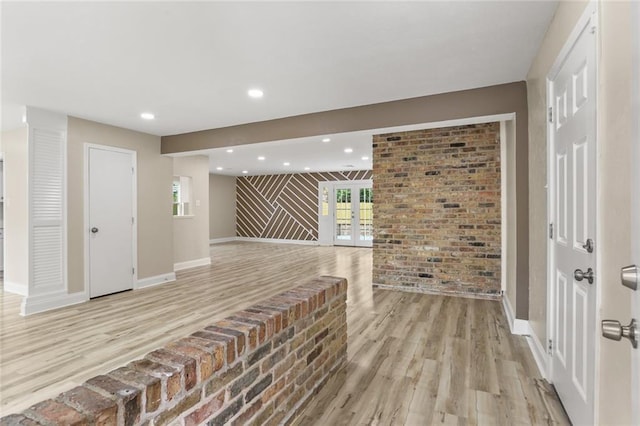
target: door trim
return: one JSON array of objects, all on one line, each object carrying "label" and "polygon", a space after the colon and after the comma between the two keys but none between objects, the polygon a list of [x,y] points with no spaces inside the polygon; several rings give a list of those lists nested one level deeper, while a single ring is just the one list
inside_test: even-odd
[{"label": "door trim", "polygon": [[[631,8],[632,12],[632,106],[632,117],[638,117],[640,110],[640,2],[632,2]],[[635,124],[632,129],[632,164],[637,167],[632,167],[631,199],[632,217],[640,217],[640,201],[637,196],[640,192],[640,170],[636,165],[640,164],[640,121],[636,120]],[[632,353],[632,357],[636,357],[636,361],[632,360],[631,370],[632,374],[632,401],[638,401],[640,397],[640,361],[639,363],[640,353]],[[632,220],[632,259],[640,259],[640,223]],[[640,318],[640,295],[634,294],[631,298],[632,302],[631,311],[636,319]],[[632,424],[640,424],[640,404],[632,404],[632,411],[631,416]]]},{"label": "door trim", "polygon": [[[549,349],[549,339],[555,339],[554,332],[555,328],[554,315],[555,301],[552,278],[555,267],[555,248],[548,233],[548,229],[555,207],[555,171],[554,164],[555,144],[552,124],[546,117],[547,159],[547,205],[545,233],[547,253],[547,283],[546,330],[547,342],[542,342],[545,349],[545,375],[551,383],[553,379],[553,370],[552,353]],[[596,0],[591,0],[586,7],[556,58],[546,77],[546,97],[545,114],[553,104],[552,98],[553,92],[551,83],[556,77],[570,52],[585,28],[590,25],[598,32],[598,5]],[[598,418],[598,404],[600,345],[600,340],[597,334],[599,330],[592,330],[596,333],[593,386],[594,419]],[[595,109],[596,118],[598,114],[598,92],[597,88],[599,52],[597,38],[595,36],[595,60],[594,69],[596,84],[596,90],[594,94]],[[594,145],[596,161],[595,168],[596,178],[596,188],[598,184],[598,127],[596,119],[595,128],[595,141]],[[595,294],[596,314],[595,323],[600,324],[599,308],[601,303],[600,294],[600,286],[597,285]],[[596,241],[601,241],[599,224],[600,208],[596,199],[595,223],[596,233]],[[600,271],[600,252],[596,249],[596,271]],[[597,198],[597,187],[593,195]]]},{"label": "door trim", "polygon": [[146,285],[139,285],[138,281],[137,248],[137,225],[138,221],[137,212],[137,151],[98,144],[84,143],[84,189],[83,194],[84,198],[83,202],[84,206],[83,229],[84,249],[84,293],[87,301],[90,296],[90,253],[89,249],[90,245],[89,218],[90,213],[89,202],[89,175],[90,171],[89,166],[89,154],[91,149],[96,149],[127,154],[131,155],[133,172],[132,179],[132,213],[134,220],[132,231],[132,263],[134,270],[132,278],[133,290],[144,287]]}]

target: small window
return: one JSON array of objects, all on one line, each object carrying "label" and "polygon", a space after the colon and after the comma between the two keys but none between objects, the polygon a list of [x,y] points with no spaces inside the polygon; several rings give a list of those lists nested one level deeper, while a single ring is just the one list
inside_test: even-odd
[{"label": "small window", "polygon": [[173,179],[172,191],[173,195],[173,216],[188,216],[192,215],[192,208],[191,204],[192,194],[192,178],[187,176],[174,176]]}]

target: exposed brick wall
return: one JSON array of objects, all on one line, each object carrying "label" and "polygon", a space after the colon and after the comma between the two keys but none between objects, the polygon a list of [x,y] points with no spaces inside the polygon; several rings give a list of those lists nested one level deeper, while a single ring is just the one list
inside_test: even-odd
[{"label": "exposed brick wall", "polygon": [[63,425],[107,424],[116,425],[166,424],[191,425],[207,424],[214,425],[264,425],[287,424],[295,420],[317,392],[345,363],[347,342],[346,301],[347,282],[344,278],[321,277],[230,316],[184,338],[170,343],[123,367],[89,380],[82,385],[33,406],[23,412],[0,419],[0,425],[58,424]]},{"label": "exposed brick wall", "polygon": [[236,234],[241,237],[314,241],[318,241],[318,183],[322,181],[345,181],[371,179],[371,170],[351,171],[251,176],[247,177],[238,177],[236,183]]},{"label": "exposed brick wall", "polygon": [[490,123],[377,135],[373,139],[374,236],[373,249],[373,284],[382,287],[390,286],[416,291],[444,293],[460,293],[491,297],[500,294],[501,236],[501,193],[499,123]]}]

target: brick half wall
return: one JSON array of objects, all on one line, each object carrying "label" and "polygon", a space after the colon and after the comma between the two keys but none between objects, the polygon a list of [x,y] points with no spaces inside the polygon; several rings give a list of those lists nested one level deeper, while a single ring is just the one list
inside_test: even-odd
[{"label": "brick half wall", "polygon": [[373,140],[373,191],[374,197],[373,286],[437,293],[465,295],[494,298],[499,296],[501,288],[501,220],[500,123],[488,123],[376,135]]},{"label": "brick half wall", "polygon": [[0,425],[37,425],[41,424],[78,425],[96,424],[103,425],[201,425],[263,425],[290,424],[298,418],[311,399],[345,363],[347,343],[346,305],[347,283],[345,278],[319,277],[232,315],[186,337],[169,343],[164,347],[109,373],[89,379],[82,385],[33,406],[19,414],[10,415],[0,419]]}]

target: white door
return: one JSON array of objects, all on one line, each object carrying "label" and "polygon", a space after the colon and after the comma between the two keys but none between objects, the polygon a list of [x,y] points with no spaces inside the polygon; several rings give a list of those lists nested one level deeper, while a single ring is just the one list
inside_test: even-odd
[{"label": "white door", "polygon": [[[594,424],[594,380],[596,324],[596,291],[598,284],[596,265],[596,181],[595,130],[596,116],[595,35],[590,31],[591,25],[587,24],[567,53],[557,72],[550,82],[549,98],[552,109],[551,133],[553,153],[550,159],[551,163],[554,198],[552,202],[551,220],[553,228],[551,282],[553,296],[552,380],[570,418],[574,424]],[[589,273],[593,273],[594,279],[590,282]]]},{"label": "white door", "polygon": [[373,220],[372,216],[373,206],[373,200],[371,184],[338,184],[334,186],[334,244],[337,245],[371,247],[373,240]]},{"label": "white door", "polygon": [[90,298],[132,289],[134,276],[134,216],[135,153],[129,151],[90,146],[88,150],[88,217],[86,222],[88,239],[88,270]]}]

